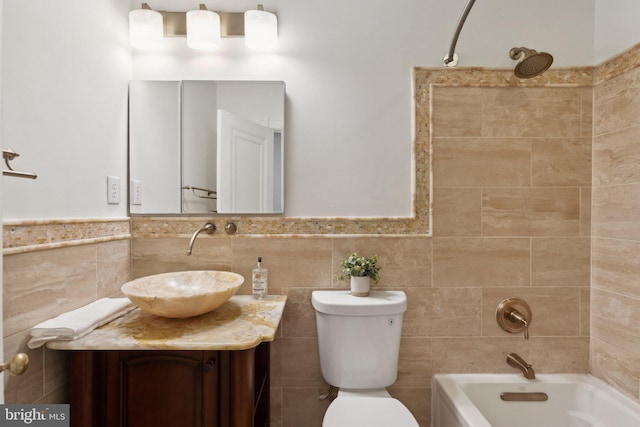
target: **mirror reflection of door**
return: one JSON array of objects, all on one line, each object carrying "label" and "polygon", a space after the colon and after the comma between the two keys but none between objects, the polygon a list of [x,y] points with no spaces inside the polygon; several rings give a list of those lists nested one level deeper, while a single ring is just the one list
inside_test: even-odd
[{"label": "mirror reflection of door", "polygon": [[[130,214],[212,214],[216,213],[281,214],[284,210],[283,192],[284,176],[283,156],[285,87],[283,82],[251,81],[132,81],[130,87],[130,143],[129,150]],[[235,171],[244,170],[250,174],[247,178],[237,175],[241,180],[238,184],[232,183],[233,189],[248,188],[254,193],[239,197],[235,194],[234,210],[218,209],[217,190],[218,139],[217,110],[224,110],[271,129],[270,133],[275,140],[271,162],[272,173],[269,179],[272,184],[267,192],[262,190],[256,195],[254,167],[235,165]],[[257,197],[263,198],[260,206],[253,205]]]},{"label": "mirror reflection of door", "polygon": [[274,130],[223,110],[218,110],[218,135],[217,178],[218,212],[223,213],[241,212],[252,213],[265,213],[273,211],[274,201]]}]

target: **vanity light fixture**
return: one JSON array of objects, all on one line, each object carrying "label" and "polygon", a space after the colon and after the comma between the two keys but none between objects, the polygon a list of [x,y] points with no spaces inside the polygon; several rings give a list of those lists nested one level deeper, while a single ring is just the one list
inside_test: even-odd
[{"label": "vanity light fixture", "polygon": [[273,50],[277,45],[277,18],[275,14],[264,10],[262,5],[258,5],[257,10],[250,10],[245,13],[239,12],[217,12],[209,11],[204,4],[199,4],[199,10],[183,12],[153,11],[147,3],[142,3],[142,9],[130,11],[130,35],[131,45],[136,48],[145,49],[161,47],[163,37],[186,37],[188,46],[194,49],[213,50],[221,44],[220,37],[244,37],[248,48],[263,50]]},{"label": "vanity light fixture", "polygon": [[277,18],[275,14],[270,12],[264,11],[263,5],[258,5],[257,10],[249,10],[244,13],[245,37],[245,43],[248,48],[259,50],[271,50],[277,47],[277,42],[278,38],[277,31]]},{"label": "vanity light fixture", "polygon": [[163,33],[163,18],[162,14],[151,9],[147,3],[142,3],[141,9],[133,10],[129,12],[130,36],[130,43],[134,48],[147,49],[156,49],[162,47]]},{"label": "vanity light fixture", "polygon": [[215,12],[207,10],[205,4],[200,4],[199,9],[186,12],[186,26],[187,44],[191,49],[212,51],[220,47],[221,42],[220,29],[220,16]]}]

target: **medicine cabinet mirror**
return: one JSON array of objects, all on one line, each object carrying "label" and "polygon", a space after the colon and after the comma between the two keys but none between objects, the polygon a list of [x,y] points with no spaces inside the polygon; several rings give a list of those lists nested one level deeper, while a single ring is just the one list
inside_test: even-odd
[{"label": "medicine cabinet mirror", "polygon": [[284,210],[283,190],[284,174],[284,122],[285,82],[245,81],[151,81],[135,80],[129,83],[129,210],[131,214],[282,214]]}]

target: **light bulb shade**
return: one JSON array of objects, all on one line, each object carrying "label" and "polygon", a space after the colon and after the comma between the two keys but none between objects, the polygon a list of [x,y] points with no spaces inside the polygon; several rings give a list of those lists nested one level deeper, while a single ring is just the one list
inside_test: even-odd
[{"label": "light bulb shade", "polygon": [[245,12],[244,16],[245,32],[245,43],[247,47],[259,50],[271,50],[277,48],[277,18],[275,14],[261,10],[250,10]]},{"label": "light bulb shade", "polygon": [[193,10],[186,13],[187,33],[187,44],[191,49],[206,50],[214,50],[220,47],[221,42],[220,29],[220,16],[214,12],[206,10]]},{"label": "light bulb shade", "polygon": [[134,48],[145,49],[156,49],[162,46],[164,33],[163,28],[163,18],[161,13],[147,9],[134,10],[129,13],[130,35],[130,43]]}]

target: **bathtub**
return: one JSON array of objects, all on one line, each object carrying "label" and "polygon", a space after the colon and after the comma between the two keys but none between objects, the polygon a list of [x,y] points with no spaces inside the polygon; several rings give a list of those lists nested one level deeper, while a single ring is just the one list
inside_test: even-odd
[{"label": "bathtub", "polygon": [[[433,377],[431,427],[626,427],[640,427],[640,404],[623,395],[599,379],[587,374],[541,374],[534,380],[527,380],[522,375],[510,374],[438,374]],[[504,397],[515,401],[504,401],[501,397],[501,393],[507,393]],[[534,399],[537,401],[520,401],[526,398]]]}]

